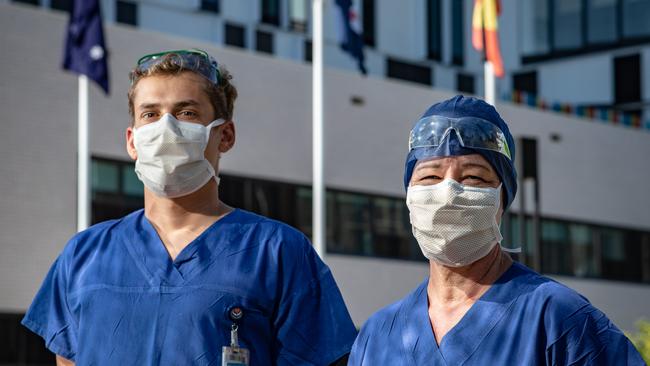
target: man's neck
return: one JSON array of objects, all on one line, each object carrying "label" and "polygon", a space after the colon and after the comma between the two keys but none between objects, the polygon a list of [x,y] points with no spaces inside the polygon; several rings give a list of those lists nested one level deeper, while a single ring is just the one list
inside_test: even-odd
[{"label": "man's neck", "polygon": [[157,196],[149,190],[145,189],[145,215],[157,228],[166,231],[171,231],[196,227],[203,227],[206,223],[210,223],[232,210],[232,209],[219,200],[218,192],[218,188],[215,181],[213,179],[197,191],[189,195],[175,198],[166,198]]},{"label": "man's neck", "polygon": [[171,199],[159,197],[145,189],[145,215],[155,229],[172,260],[188,245],[219,219],[231,211],[233,209],[219,200],[217,183],[212,180],[199,190],[189,195]]},{"label": "man's neck", "polygon": [[513,260],[496,245],[488,255],[473,263],[467,266],[457,268],[445,266],[430,260],[430,275],[428,287],[428,293],[430,301],[440,304],[448,304],[474,302],[509,268]]}]

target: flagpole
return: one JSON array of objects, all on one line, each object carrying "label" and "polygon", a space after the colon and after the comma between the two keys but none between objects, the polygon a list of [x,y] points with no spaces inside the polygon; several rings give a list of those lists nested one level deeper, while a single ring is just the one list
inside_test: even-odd
[{"label": "flagpole", "polygon": [[85,230],[89,225],[89,213],[90,209],[89,196],[89,145],[88,140],[89,136],[88,129],[88,77],[83,74],[79,74],[78,79],[78,149],[77,156],[78,160],[77,167],[77,231]]},{"label": "flagpole", "polygon": [[494,66],[491,61],[488,60],[487,53],[487,46],[488,48],[485,31],[486,21],[485,11],[486,7],[485,2],[480,7],[481,13],[480,15],[482,19],[481,24],[482,24],[481,35],[483,39],[483,47],[484,69],[484,100],[491,105],[495,106],[495,83]]},{"label": "flagpole", "polygon": [[493,63],[485,59],[484,64],[484,71],[485,101],[490,104],[494,106],[495,104],[495,77]]},{"label": "flagpole", "polygon": [[312,99],[313,145],[313,175],[312,198],[312,224],[313,232],[312,241],[316,251],[322,260],[325,260],[326,247],[325,240],[325,192],[323,178],[323,168],[324,164],[323,160],[323,0],[312,0],[312,17],[313,21],[312,52]]}]

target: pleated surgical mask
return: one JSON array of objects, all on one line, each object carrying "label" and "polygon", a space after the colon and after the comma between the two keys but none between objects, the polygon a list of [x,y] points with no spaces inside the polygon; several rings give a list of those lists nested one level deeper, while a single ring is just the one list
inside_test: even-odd
[{"label": "pleated surgical mask", "polygon": [[134,143],[137,154],[135,170],[138,177],[146,187],[158,196],[171,198],[183,196],[193,193],[202,187],[211,179],[218,180],[214,168],[204,155],[212,128],[216,127],[224,123],[223,119],[215,120],[206,126],[196,123],[179,121],[167,112],[159,120],[134,129]]},{"label": "pleated surgical mask", "polygon": [[467,186],[450,179],[446,179],[439,183],[434,185],[408,187],[407,196],[407,205],[409,209],[412,231],[425,257],[447,266],[455,267],[466,266],[486,256],[502,239],[496,217],[499,210],[501,185],[496,188],[486,188]]}]

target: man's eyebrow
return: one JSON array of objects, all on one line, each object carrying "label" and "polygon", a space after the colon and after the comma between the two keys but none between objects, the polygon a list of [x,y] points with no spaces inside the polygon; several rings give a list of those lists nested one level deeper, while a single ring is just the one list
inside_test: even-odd
[{"label": "man's eyebrow", "polygon": [[[197,101],[192,99],[190,99],[186,100],[180,101],[174,104],[174,109],[182,108],[190,106],[198,106],[201,104]],[[140,109],[156,109],[160,107],[160,103],[146,103],[146,102],[139,105]]]},{"label": "man's eyebrow", "polygon": [[155,109],[159,107],[161,105],[158,103],[143,103],[139,105],[140,110],[141,109]]},{"label": "man's eyebrow", "polygon": [[197,101],[192,99],[190,99],[186,100],[180,101],[174,104],[174,107],[177,108],[181,108],[191,106],[198,106],[201,104]]}]

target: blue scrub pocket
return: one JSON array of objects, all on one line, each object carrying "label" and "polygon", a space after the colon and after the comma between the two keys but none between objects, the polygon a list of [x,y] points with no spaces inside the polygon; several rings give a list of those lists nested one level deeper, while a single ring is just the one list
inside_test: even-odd
[{"label": "blue scrub pocket", "polygon": [[[239,344],[251,350],[251,364],[258,364],[272,358],[269,347],[273,339],[272,322],[270,318],[271,310],[258,303],[219,288],[203,286],[165,287],[124,287],[104,285],[97,285],[80,290],[71,299],[79,315],[79,348],[90,347],[97,352],[106,352],[110,360],[123,361],[127,364],[137,364],[148,363],[153,360],[136,357],[140,354],[144,355],[159,354],[159,349],[175,350],[164,355],[174,355],[174,359],[160,359],[160,364],[174,364],[181,360],[193,360],[195,364],[208,364],[221,357],[221,347],[230,344],[230,331],[233,322],[227,314],[232,307],[241,307],[243,315],[239,322]],[[144,350],[149,346],[162,347],[157,350]]]}]

